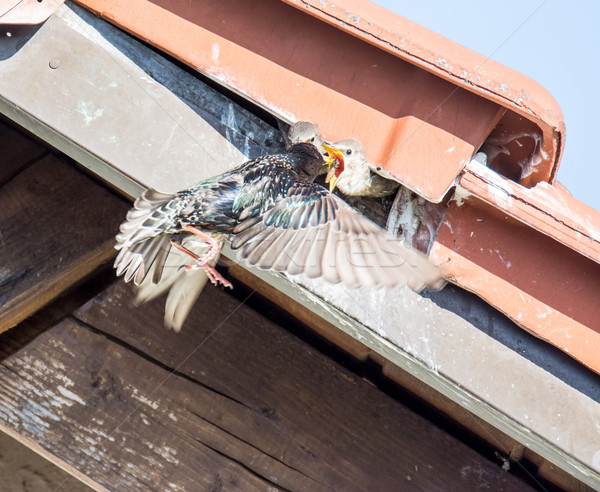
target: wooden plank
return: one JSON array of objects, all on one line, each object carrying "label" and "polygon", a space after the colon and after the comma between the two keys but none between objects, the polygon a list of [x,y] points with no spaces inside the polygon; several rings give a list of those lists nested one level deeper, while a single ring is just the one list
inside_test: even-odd
[{"label": "wooden plank", "polygon": [[161,325],[162,301],[153,302],[142,311],[131,310],[132,295],[129,287],[119,281],[76,312],[77,318],[66,319],[8,357],[0,364],[0,413],[5,424],[109,490],[208,490],[214,489],[272,490],[462,490],[478,486],[498,490],[528,490],[527,486],[367,383],[221,290],[206,289],[181,334],[168,333]]},{"label": "wooden plank", "polygon": [[[419,379],[413,374],[392,363],[376,351],[361,343],[322,317],[316,316],[308,309],[306,304],[299,302],[297,296],[291,296],[277,289],[263,278],[258,277],[234,262],[230,262],[228,272],[236,280],[246,285],[291,314],[324,338],[342,349],[354,358],[363,361],[370,359],[380,365],[384,375],[439,411],[443,413],[467,431],[487,442],[496,449],[500,456],[507,460],[507,466],[521,470],[523,457],[538,468],[538,476],[566,490],[589,491],[594,490],[573,476],[530,449],[524,447],[519,441],[496,428],[486,421]],[[483,320],[487,314],[487,325],[492,332],[508,322],[503,316],[469,293],[465,293],[460,303],[464,311],[479,312],[478,317]],[[590,388],[594,381],[581,378],[581,373],[586,371],[567,357],[563,357],[563,379],[572,383],[580,379],[582,389],[593,397],[597,396]],[[542,362],[542,352],[538,349],[544,345],[540,342],[537,347],[528,346],[528,351],[537,352],[536,362]],[[528,336],[516,329],[521,336],[514,342],[523,347]],[[487,307],[487,313],[480,309],[482,305]]]},{"label": "wooden plank", "polygon": [[0,189],[0,229],[1,233],[0,264],[0,332],[13,326],[30,315],[102,264],[114,256],[114,234],[129,205],[126,201],[116,196],[70,164],[51,154],[23,171]]},{"label": "wooden plank", "polygon": [[[369,355],[377,360],[386,359],[498,430],[532,450],[534,455],[555,464],[583,483],[593,487],[600,479],[597,461],[598,435],[589,432],[590,418],[597,419],[599,414],[597,375],[582,373],[582,368],[577,369],[574,376],[563,369],[566,362],[559,357],[557,362],[524,340],[515,341],[522,352],[539,353],[532,362],[491,336],[494,332],[502,330],[507,321],[488,305],[484,310],[475,303],[462,298],[469,293],[453,294],[457,288],[453,286],[427,298],[408,292],[388,292],[346,289],[341,286],[326,286],[314,281],[308,285],[297,277],[294,283],[274,272],[251,269],[254,275],[302,305],[318,317],[359,341],[378,356]],[[236,253],[226,246],[224,252],[231,262],[239,263]],[[487,323],[490,334],[473,326]]]},{"label": "wooden plank", "polygon": [[[71,492],[89,492],[93,490],[97,492],[109,492],[108,490],[90,479],[72,467],[63,462],[59,462],[35,441],[27,438],[0,422],[0,450],[3,459],[0,465],[0,484],[4,491],[48,491],[67,490]],[[16,449],[13,439],[20,444],[22,449]],[[54,465],[58,465],[61,470],[57,469]],[[44,459],[40,465],[40,457]]]},{"label": "wooden plank", "polygon": [[2,164],[0,167],[0,187],[12,177],[25,167],[38,159],[48,152],[46,148],[31,138],[18,131],[11,125],[6,123],[3,118],[0,118],[0,153]]},{"label": "wooden plank", "polygon": [[228,270],[229,274],[237,281],[242,283],[247,286],[296,318],[321,336],[337,346],[341,348],[353,357],[361,361],[365,361],[369,356],[373,354],[372,350],[337,328],[336,326],[322,318],[316,316],[303,305],[263,280],[254,275],[246,269],[235,263],[231,263]]}]

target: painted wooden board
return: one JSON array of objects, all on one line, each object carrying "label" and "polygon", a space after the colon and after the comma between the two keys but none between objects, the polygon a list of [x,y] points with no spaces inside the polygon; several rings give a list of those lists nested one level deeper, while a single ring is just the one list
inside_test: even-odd
[{"label": "painted wooden board", "polygon": [[[454,296],[447,290],[423,297],[408,290],[372,291],[365,289],[348,289],[340,285],[330,286],[317,281],[295,278],[292,283],[271,272],[252,270],[260,278],[308,307],[316,314],[359,341],[391,363],[409,372],[428,385],[548,460],[592,487],[600,485],[600,433],[596,432],[600,421],[599,386],[600,379],[594,373],[583,371],[581,392],[542,368],[548,359],[543,357],[531,362],[491,336],[495,329],[502,330],[503,317],[467,304],[458,309],[452,305]],[[487,322],[489,333],[475,326]],[[533,348],[526,343],[521,350],[525,352]],[[228,249],[226,255],[235,258],[235,252]],[[550,362],[549,369],[555,371]]]},{"label": "painted wooden board", "polygon": [[129,205],[126,201],[112,193],[71,164],[53,154],[48,154],[36,163],[28,167],[0,188],[0,332],[13,326],[30,315],[102,264],[114,256],[114,233]]},{"label": "painted wooden board", "polygon": [[108,490],[401,490],[458,490],[486,488],[497,490],[529,490],[524,484],[414,413],[223,291],[207,288],[191,315],[190,325],[178,335],[161,327],[161,301],[154,302],[141,312],[131,309],[131,288],[117,282],[69,317],[5,359],[0,367],[0,406],[4,424],[37,443]]}]

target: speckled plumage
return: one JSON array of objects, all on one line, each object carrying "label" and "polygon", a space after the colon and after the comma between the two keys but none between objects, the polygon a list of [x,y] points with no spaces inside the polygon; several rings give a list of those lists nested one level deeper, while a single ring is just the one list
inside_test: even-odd
[{"label": "speckled plumage", "polygon": [[[136,201],[120,228],[116,248],[120,250],[115,263],[117,274],[136,284],[160,283],[171,245],[185,252],[186,246],[198,239],[188,232],[194,228],[221,242],[231,237],[231,245],[249,265],[295,275],[303,274],[310,278],[321,277],[330,282],[342,282],[351,287],[369,286],[376,287],[405,284],[418,292],[426,286],[437,288],[443,284],[438,269],[432,266],[424,255],[394,239],[329,191],[312,181],[325,163],[316,146],[307,143],[291,145],[286,153],[267,156],[249,161],[230,171],[198,183],[173,195],[148,190]],[[149,291],[142,286],[144,299],[151,299],[164,290],[177,290],[179,297],[166,305],[169,316],[164,322],[178,330],[206,280],[205,276],[196,282],[191,276],[203,270],[187,269],[186,289],[177,288],[178,276],[170,274],[167,286]],[[203,263],[199,267],[214,271]],[[180,303],[186,307],[177,311]],[[185,295],[190,288],[194,294]]]},{"label": "speckled plumage", "polygon": [[132,280],[137,284],[141,283],[155,261],[160,260],[154,271],[154,281],[158,282],[162,273],[161,263],[165,261],[168,248],[167,236],[185,233],[181,225],[191,225],[222,241],[228,237],[238,223],[241,212],[249,208],[261,214],[288,190],[292,183],[311,181],[324,163],[322,157],[313,145],[302,143],[293,146],[284,154],[269,155],[248,161],[240,166],[217,176],[211,177],[172,195],[164,194],[148,189],[135,203],[121,227],[118,235],[116,248],[120,250],[115,263],[118,275],[123,274],[126,281]]}]

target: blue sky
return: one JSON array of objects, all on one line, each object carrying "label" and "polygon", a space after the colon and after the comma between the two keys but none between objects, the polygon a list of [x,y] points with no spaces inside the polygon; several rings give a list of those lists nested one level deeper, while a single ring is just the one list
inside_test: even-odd
[{"label": "blue sky", "polygon": [[498,2],[479,0],[444,1],[440,0],[373,0],[378,4],[494,60],[527,75],[541,84],[555,97],[563,112],[567,130],[565,151],[559,168],[558,179],[580,201],[600,210],[600,160],[595,145],[600,138],[596,131],[600,117],[600,65],[598,53],[600,49],[600,0],[576,0],[569,2],[557,0],[505,0]]}]

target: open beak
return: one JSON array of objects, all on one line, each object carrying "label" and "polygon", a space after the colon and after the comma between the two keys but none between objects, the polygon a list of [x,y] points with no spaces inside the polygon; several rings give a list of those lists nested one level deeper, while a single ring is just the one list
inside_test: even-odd
[{"label": "open beak", "polygon": [[335,189],[336,184],[344,170],[344,159],[343,155],[339,150],[334,147],[324,144],[322,144],[329,156],[325,163],[329,166],[329,170],[326,177],[325,182],[329,183],[329,187],[331,192]]}]

